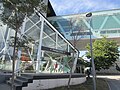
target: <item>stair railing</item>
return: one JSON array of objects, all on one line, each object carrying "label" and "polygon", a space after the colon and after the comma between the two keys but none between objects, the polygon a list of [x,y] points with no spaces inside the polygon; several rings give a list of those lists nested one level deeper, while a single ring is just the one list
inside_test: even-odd
[{"label": "stair railing", "polygon": [[22,67],[16,70],[15,69],[15,73],[14,71],[15,75],[20,75],[22,71],[28,68],[29,67],[34,65],[35,63],[35,62],[30,53],[28,49],[28,52],[29,56],[32,61],[32,63],[28,65],[27,65],[24,67]]}]

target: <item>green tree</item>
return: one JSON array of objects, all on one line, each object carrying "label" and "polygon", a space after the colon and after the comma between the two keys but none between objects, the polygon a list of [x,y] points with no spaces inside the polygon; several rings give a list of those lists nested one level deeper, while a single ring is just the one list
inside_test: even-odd
[{"label": "green tree", "polygon": [[[109,69],[109,67],[111,67],[119,57],[119,54],[117,42],[113,40],[109,40],[105,37],[101,38],[103,39],[95,40],[93,43],[93,56],[95,64],[95,69],[98,70],[105,69]],[[88,51],[86,54],[88,58],[91,58],[90,50],[90,46],[89,43],[86,47]]]},{"label": "green tree", "polygon": [[[20,29],[20,27],[21,27],[25,17],[27,16],[28,17],[32,15],[34,11],[34,8],[36,8],[40,11],[45,11],[46,8],[44,3],[42,1],[44,0],[2,0],[4,9],[3,10],[2,17],[1,15],[1,19],[5,25],[6,23],[8,27],[14,29],[15,31],[14,44],[13,59],[13,66],[11,67],[13,67],[12,71],[13,69],[12,78],[12,83],[14,83],[14,75],[15,59],[15,53],[17,41],[17,34]],[[12,86],[13,88],[13,85]]]}]

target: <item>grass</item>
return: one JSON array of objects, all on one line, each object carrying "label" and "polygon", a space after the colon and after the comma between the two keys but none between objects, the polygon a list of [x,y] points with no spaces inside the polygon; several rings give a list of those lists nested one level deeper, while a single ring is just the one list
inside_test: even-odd
[{"label": "grass", "polygon": [[[51,89],[49,90],[89,90],[93,90],[93,83],[91,78],[89,79],[84,83],[83,84],[70,86],[70,87],[71,88],[67,89],[67,87],[62,87]],[[107,83],[104,79],[98,79],[97,77],[96,82],[96,88],[97,86],[96,90],[102,90],[100,89],[105,90],[109,90]]]}]

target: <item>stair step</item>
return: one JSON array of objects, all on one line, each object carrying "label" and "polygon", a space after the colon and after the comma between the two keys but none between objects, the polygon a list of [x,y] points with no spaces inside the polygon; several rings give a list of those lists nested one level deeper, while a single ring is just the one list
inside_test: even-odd
[{"label": "stair step", "polygon": [[[23,86],[21,87],[27,86],[28,82],[25,80],[15,79],[14,82],[15,87],[16,85]],[[8,85],[12,85],[12,81],[10,80],[8,81],[7,82]]]},{"label": "stair step", "polygon": [[[22,86],[18,83],[14,83],[14,90],[22,90]],[[9,80],[8,82],[7,80],[7,84],[11,86],[12,84],[13,83]]]},{"label": "stair step", "polygon": [[[8,80],[10,81],[7,81],[7,84],[11,86],[12,85],[12,81]],[[14,85],[21,86],[21,84],[14,81]]]},{"label": "stair step", "polygon": [[[33,75],[32,74],[28,74],[24,73],[26,74],[21,74],[21,76],[17,76],[15,80],[14,81],[14,89],[17,90],[22,90],[22,87],[26,87],[28,84],[29,83],[33,83]],[[10,80],[6,82],[8,83],[6,84],[12,85],[12,81]]]},{"label": "stair step", "polygon": [[29,77],[21,76],[17,76],[18,79],[26,81],[29,83],[33,83],[33,79],[32,79]]},{"label": "stair step", "polygon": [[26,80],[22,80],[17,78],[14,80],[14,83],[17,83],[21,85],[22,87],[27,86],[27,82],[28,83]]},{"label": "stair step", "polygon": [[22,86],[20,84],[16,83],[14,83],[14,90],[22,90]]},{"label": "stair step", "polygon": [[21,74],[21,76],[33,79],[33,76],[29,74]]},{"label": "stair step", "polygon": [[28,80],[26,77],[18,76],[17,75],[16,79],[22,80],[27,82]]}]

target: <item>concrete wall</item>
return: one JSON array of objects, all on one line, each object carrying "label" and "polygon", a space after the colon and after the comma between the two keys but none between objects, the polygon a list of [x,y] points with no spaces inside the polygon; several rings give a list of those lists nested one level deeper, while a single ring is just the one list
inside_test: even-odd
[{"label": "concrete wall", "polygon": [[[68,78],[63,78],[65,79],[51,79],[37,80],[33,80],[33,83],[29,83],[28,86],[29,87],[23,87],[22,90],[38,90],[49,89],[62,86],[67,86],[68,82]],[[81,77],[77,78],[72,78],[71,81],[70,85],[75,85],[83,83],[86,81],[86,77]]]}]

